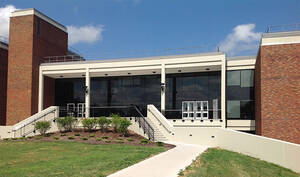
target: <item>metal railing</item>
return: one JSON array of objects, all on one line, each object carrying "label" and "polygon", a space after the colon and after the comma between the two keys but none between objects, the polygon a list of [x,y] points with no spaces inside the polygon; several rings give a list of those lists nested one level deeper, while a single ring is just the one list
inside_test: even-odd
[{"label": "metal railing", "polygon": [[297,24],[286,24],[276,25],[272,25],[267,28],[266,33],[284,32],[293,31],[299,31],[300,29],[300,23],[295,23]]},{"label": "metal railing", "polygon": [[82,57],[78,55],[65,55],[63,56],[48,56],[44,57],[41,59],[41,63],[49,63],[64,62],[69,62],[80,61],[84,61],[86,60]]},{"label": "metal railing", "polygon": [[[20,124],[15,125],[15,127],[13,129],[13,133],[14,139],[16,136],[21,137],[25,137],[30,134],[33,133],[35,133],[35,124],[36,122],[41,120],[45,120],[46,116],[50,114],[55,112],[57,110],[53,108],[53,109],[45,113],[40,115],[41,116],[33,117],[32,115],[33,119],[27,118],[30,120],[26,121],[25,119],[25,122]],[[48,121],[52,121],[56,118],[55,117],[54,115],[52,118],[46,120]]]},{"label": "metal railing", "polygon": [[[103,116],[108,117],[112,114],[117,114],[121,116],[122,117],[134,118],[135,122],[138,122],[139,127],[142,128],[143,132],[147,135],[150,140],[154,141],[155,139],[154,134],[154,130],[153,128],[147,120],[147,118],[143,116],[142,111],[136,106],[97,106],[93,107],[90,107],[90,117],[99,117]],[[66,107],[60,107],[59,112],[59,117],[69,116],[78,117],[78,115],[85,115],[85,113],[80,113],[78,112],[78,108],[76,107],[75,106],[73,110],[67,110]]]}]

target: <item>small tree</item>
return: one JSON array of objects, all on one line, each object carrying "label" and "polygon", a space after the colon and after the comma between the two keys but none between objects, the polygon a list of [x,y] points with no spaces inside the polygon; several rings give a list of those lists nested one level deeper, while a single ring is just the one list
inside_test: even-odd
[{"label": "small tree", "polygon": [[38,123],[37,121],[34,127],[36,130],[40,132],[40,134],[44,136],[46,133],[51,127],[50,122],[48,121],[39,121]]},{"label": "small tree", "polygon": [[111,120],[106,118],[107,117],[101,117],[97,119],[97,123],[99,126],[102,132],[104,132],[111,123]]},{"label": "small tree", "polygon": [[111,114],[110,117],[112,117],[112,126],[114,130],[114,132],[117,132],[119,130],[121,118],[120,115],[116,114]]},{"label": "small tree", "polygon": [[92,130],[96,125],[97,124],[96,119],[93,119],[87,118],[82,120],[82,124],[85,130],[89,131],[93,131]]},{"label": "small tree", "polygon": [[120,121],[120,123],[119,128],[118,128],[120,132],[121,132],[123,136],[127,136],[128,134],[128,128],[131,124],[131,122],[125,118],[122,118]]},{"label": "small tree", "polygon": [[66,116],[68,117],[58,118],[57,117],[56,122],[58,127],[60,131],[70,131],[74,130],[75,126],[77,125],[78,121],[77,119],[72,117],[73,116]]}]

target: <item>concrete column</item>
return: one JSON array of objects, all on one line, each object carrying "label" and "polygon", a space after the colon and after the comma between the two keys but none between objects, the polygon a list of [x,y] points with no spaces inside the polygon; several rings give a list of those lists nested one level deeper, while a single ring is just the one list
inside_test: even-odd
[{"label": "concrete column", "polygon": [[226,126],[226,61],[225,56],[222,60],[221,71],[221,119],[223,120],[222,125],[223,128],[227,127]]},{"label": "concrete column", "polygon": [[38,102],[38,112],[41,112],[43,110],[44,96],[44,77],[41,69],[39,69],[39,87]]},{"label": "concrete column", "polygon": [[165,101],[166,85],[166,81],[165,83],[166,79],[165,66],[165,64],[162,64],[161,69],[161,111],[163,115],[165,111]]},{"label": "concrete column", "polygon": [[85,89],[86,87],[85,94],[85,116],[86,118],[90,117],[90,75],[89,68],[86,69],[85,80]]}]

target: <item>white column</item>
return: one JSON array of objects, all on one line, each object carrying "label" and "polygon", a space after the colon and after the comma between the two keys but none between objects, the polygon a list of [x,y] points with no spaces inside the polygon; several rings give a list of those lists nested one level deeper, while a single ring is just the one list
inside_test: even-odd
[{"label": "white column", "polygon": [[86,118],[90,117],[90,75],[89,68],[86,69],[85,80],[85,84],[86,88],[85,93],[85,116]]},{"label": "white column", "polygon": [[43,99],[44,95],[44,78],[41,68],[39,70],[39,87],[38,102],[38,112],[41,112],[43,110],[43,106],[44,98]]},{"label": "white column", "polygon": [[166,81],[165,83],[166,77],[165,68],[165,64],[162,64],[161,73],[161,111],[164,115],[165,109],[165,99],[166,85]]},{"label": "white column", "polygon": [[225,56],[222,60],[221,71],[221,118],[223,122],[222,123],[222,127],[225,128],[226,124],[226,61]]}]

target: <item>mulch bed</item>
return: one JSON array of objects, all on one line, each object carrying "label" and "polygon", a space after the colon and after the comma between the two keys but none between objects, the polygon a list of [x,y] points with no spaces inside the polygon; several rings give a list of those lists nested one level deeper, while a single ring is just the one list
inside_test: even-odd
[{"label": "mulch bed", "polygon": [[[158,146],[158,143],[149,141],[148,143],[145,143],[145,138],[131,131],[130,130],[127,137],[122,136],[122,134],[117,132],[113,132],[113,130],[109,129],[104,132],[100,131],[101,130],[96,130],[89,132],[83,131],[82,129],[78,129],[71,132],[62,132],[48,133],[47,136],[41,136],[39,135],[31,137],[24,138],[12,139],[10,140],[16,141],[25,140],[25,139],[29,141],[52,141],[50,142],[59,141],[63,141],[82,142],[92,144],[122,144],[138,146]],[[159,145],[164,147],[168,149],[175,147],[176,146],[169,144],[163,143]],[[144,143],[141,142],[144,141]]]}]

